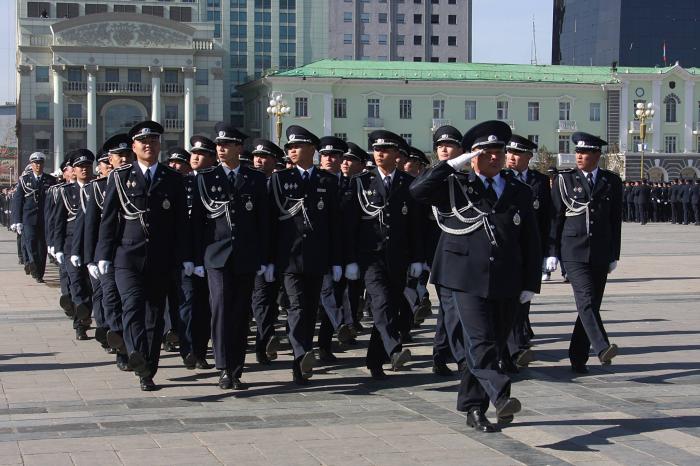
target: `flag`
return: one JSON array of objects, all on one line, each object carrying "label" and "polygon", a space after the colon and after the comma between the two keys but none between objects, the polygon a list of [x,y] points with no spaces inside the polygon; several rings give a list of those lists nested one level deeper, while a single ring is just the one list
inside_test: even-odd
[{"label": "flag", "polygon": [[667,63],[666,45],[665,40],[663,43],[662,52],[662,56],[664,64],[665,67]]}]

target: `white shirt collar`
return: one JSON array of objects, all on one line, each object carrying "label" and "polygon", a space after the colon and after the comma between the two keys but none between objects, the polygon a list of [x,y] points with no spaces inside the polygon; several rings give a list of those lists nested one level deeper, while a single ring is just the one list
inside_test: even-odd
[{"label": "white shirt collar", "polygon": [[[505,180],[501,177],[500,172],[493,177],[491,179],[493,183],[492,185],[499,199],[505,188]],[[476,174],[481,180],[484,186],[488,188],[487,181],[487,177],[481,174]]]},{"label": "white shirt collar", "polygon": [[395,178],[396,170],[395,168],[391,173],[386,175],[378,168],[377,171],[378,171],[383,182],[386,177],[390,177],[392,183]]},{"label": "white shirt collar", "polygon": [[235,176],[238,176],[239,168],[240,170],[240,165],[234,169],[233,170],[228,167],[224,164],[222,162],[221,166],[224,170],[227,177],[231,171],[233,171]]},{"label": "white shirt collar", "polygon": [[154,164],[149,167],[143,164],[139,161],[138,160],[138,164],[141,169],[143,175],[145,176],[147,170],[150,170],[151,174],[151,179],[154,179],[157,167],[157,163]]},{"label": "white shirt collar", "polygon": [[[599,169],[597,166],[591,173],[592,173],[593,177],[594,184],[597,179],[597,176]],[[588,174],[589,172],[582,170],[581,171],[584,175],[584,177],[588,178]]]},{"label": "white shirt collar", "polygon": [[298,170],[301,176],[303,176],[304,172],[308,172],[309,176],[313,175],[313,171],[315,167],[315,165],[313,165],[307,170],[304,169],[297,165],[296,167]]}]

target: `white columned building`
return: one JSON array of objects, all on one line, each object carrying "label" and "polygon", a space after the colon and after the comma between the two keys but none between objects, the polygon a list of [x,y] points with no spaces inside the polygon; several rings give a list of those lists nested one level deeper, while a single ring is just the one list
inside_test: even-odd
[{"label": "white columned building", "polygon": [[148,67],[151,74],[151,120],[162,124],[161,111],[161,74],[163,70],[162,67]]},{"label": "white columned building", "polygon": [[64,116],[64,106],[63,89],[65,66],[57,65],[52,65],[53,75],[53,129],[54,133],[53,156],[53,168],[55,173],[60,170],[60,165],[64,152],[64,136],[63,132]]}]

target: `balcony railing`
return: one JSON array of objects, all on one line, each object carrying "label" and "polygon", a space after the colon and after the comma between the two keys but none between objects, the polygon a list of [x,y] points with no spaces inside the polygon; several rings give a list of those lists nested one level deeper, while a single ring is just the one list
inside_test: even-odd
[{"label": "balcony railing", "polygon": [[558,168],[573,168],[575,165],[575,154],[567,153],[558,153],[557,156],[557,164]]},{"label": "balcony railing", "polygon": [[[630,127],[628,132],[631,133],[639,133],[640,129],[640,121],[636,120],[632,120],[634,121],[630,121]],[[647,133],[652,132],[653,132],[653,123],[647,123],[646,125],[646,129]]]},{"label": "balcony railing", "polygon": [[87,83],[82,81],[63,81],[63,88],[64,92],[86,92],[87,87]]},{"label": "balcony railing", "polygon": [[432,121],[432,130],[435,131],[441,127],[446,125],[450,125],[452,124],[451,119],[439,118],[433,118]]},{"label": "balcony railing", "polygon": [[214,48],[214,41],[209,39],[194,39],[192,45],[193,49],[196,50],[213,50]]},{"label": "balcony railing", "polygon": [[364,127],[367,128],[383,128],[384,126],[383,119],[381,118],[366,118],[364,121]]},{"label": "balcony railing", "polygon": [[184,129],[184,120],[182,119],[165,119],[163,122],[164,129],[167,131],[183,131]]},{"label": "balcony railing", "polygon": [[558,124],[557,131],[560,132],[573,132],[577,131],[577,126],[576,121],[572,120],[558,120]]},{"label": "balcony railing", "polygon": [[147,83],[133,82],[121,83],[123,82],[97,82],[97,92],[111,94],[147,94],[151,92],[151,85]]},{"label": "balcony railing", "polygon": [[71,117],[65,117],[63,125],[65,130],[81,130],[86,129],[87,125],[87,118]]},{"label": "balcony railing", "polygon": [[166,95],[182,94],[184,90],[184,85],[177,83],[161,83],[161,94]]},{"label": "balcony railing", "polygon": [[52,35],[31,35],[29,38],[29,46],[33,46],[47,47],[53,44],[53,39]]}]

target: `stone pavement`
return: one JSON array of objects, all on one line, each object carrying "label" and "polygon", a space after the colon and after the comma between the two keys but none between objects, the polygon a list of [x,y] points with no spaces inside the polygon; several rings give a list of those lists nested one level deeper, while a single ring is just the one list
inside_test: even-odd
[{"label": "stone pavement", "polygon": [[340,364],[317,370],[310,386],[301,389],[291,384],[290,352],[283,352],[271,371],[252,364],[243,377],[253,387],[239,394],[217,389],[215,371],[186,371],[176,353],[165,354],[156,381],[163,389],[149,393],[140,392],[135,376],[120,372],[94,340],[75,342],[70,324],[58,307],[55,270],[52,266],[47,285],[34,284],[16,262],[14,235],[2,230],[0,237],[0,464],[100,465],[115,464],[343,465],[584,464],[700,464],[700,265],[700,227],[664,225],[624,225],[623,259],[609,282],[602,313],[611,339],[622,348],[612,367],[591,366],[591,374],[574,378],[569,370],[566,350],[575,315],[570,286],[561,282],[558,271],[553,282],[545,284],[532,309],[538,360],[519,376],[512,393],[523,401],[524,411],[501,433],[486,435],[467,429],[463,415],[455,411],[457,378],[439,379],[431,374],[432,319],[415,333],[414,359],[406,371],[393,374],[384,382],[372,382],[362,366],[367,336],[363,335],[360,347],[339,352]]}]

